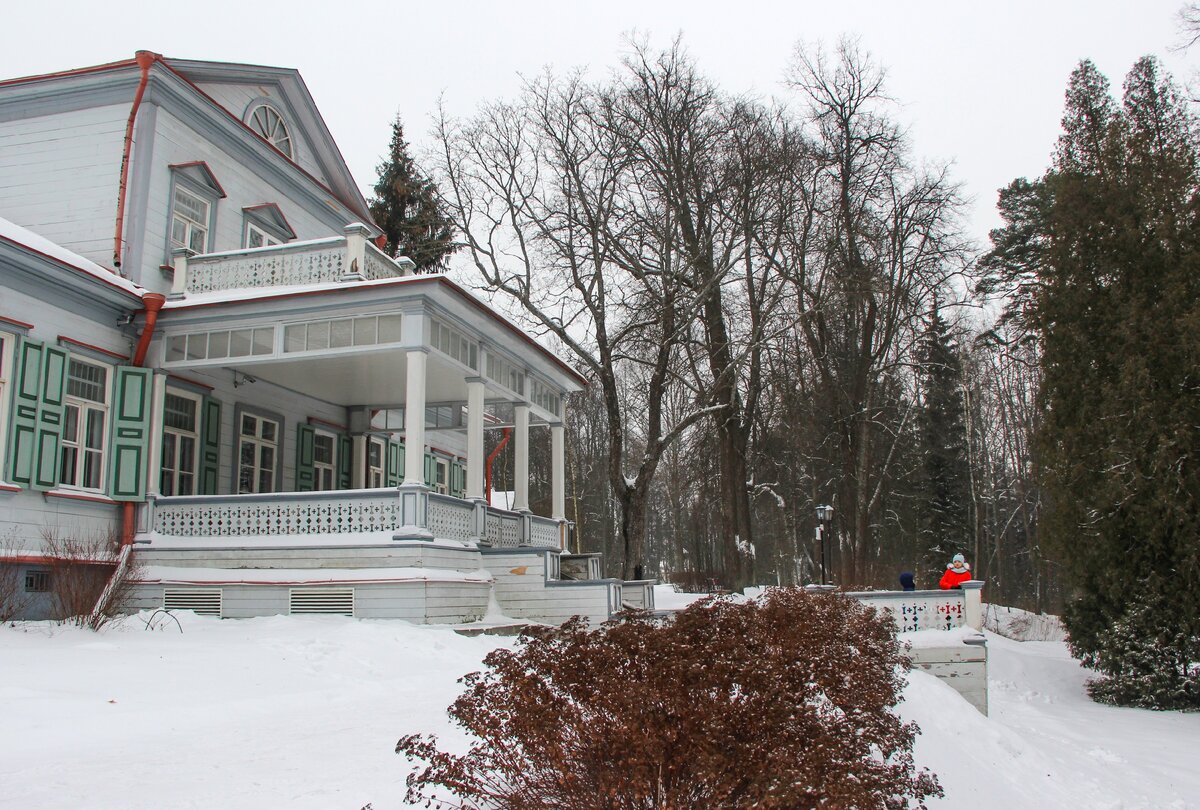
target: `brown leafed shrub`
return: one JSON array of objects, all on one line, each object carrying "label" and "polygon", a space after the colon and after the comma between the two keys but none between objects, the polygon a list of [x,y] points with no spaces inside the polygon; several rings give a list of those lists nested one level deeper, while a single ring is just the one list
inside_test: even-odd
[{"label": "brown leafed shrub", "polygon": [[576,618],[559,628],[530,630],[515,650],[496,650],[485,658],[486,671],[464,677],[466,690],[450,708],[452,718],[475,738],[466,756],[439,751],[435,738],[409,734],[395,748],[417,764],[409,775],[407,800],[433,807],[526,808],[905,808],[943,794],[933,773],[915,768],[911,747],[919,729],[893,715],[908,664],[898,646],[891,621],[856,601],[837,595],[810,595],[799,589],[774,589],[753,604],[720,599],[695,604],[666,622],[638,614],[593,630]]},{"label": "brown leafed shrub", "polygon": [[[60,621],[97,630],[122,611],[130,595],[135,572],[131,565],[119,570],[120,546],[116,533],[101,533],[86,537],[59,534],[51,529],[43,532],[43,550],[50,562],[51,578],[51,590],[54,618]],[[109,595],[99,611],[96,607],[107,586]],[[110,584],[115,571],[119,576]]]},{"label": "brown leafed shrub", "polygon": [[21,556],[22,546],[12,533],[0,545],[0,623],[5,623],[20,617],[30,602],[30,595],[26,592],[21,568],[13,560]]}]

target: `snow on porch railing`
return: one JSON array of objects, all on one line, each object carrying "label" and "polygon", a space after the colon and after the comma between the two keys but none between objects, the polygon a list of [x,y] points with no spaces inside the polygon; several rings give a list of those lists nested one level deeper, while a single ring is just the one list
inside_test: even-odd
[{"label": "snow on porch railing", "polygon": [[173,253],[174,270],[173,295],[238,289],[383,279],[411,275],[413,264],[408,258],[392,259],[369,242],[369,232],[364,225],[355,224],[347,227],[343,236],[287,243],[278,245],[197,255],[178,250]]},{"label": "snow on porch railing", "polygon": [[400,519],[400,503],[394,488],[319,492],[201,496],[152,497],[147,501],[148,529],[164,536],[197,538],[212,537],[264,537],[276,535],[339,535],[396,530]]},{"label": "snow on porch railing", "polygon": [[951,630],[966,626],[982,631],[981,581],[972,580],[962,583],[961,589],[916,591],[878,591],[856,592],[845,594],[873,606],[891,611],[899,633],[923,630]]}]

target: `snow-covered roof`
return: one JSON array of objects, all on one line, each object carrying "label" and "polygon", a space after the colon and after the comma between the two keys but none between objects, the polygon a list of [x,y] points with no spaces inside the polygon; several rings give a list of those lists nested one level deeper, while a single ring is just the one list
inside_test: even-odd
[{"label": "snow-covered roof", "polygon": [[492,576],[487,569],[464,571],[418,567],[405,567],[342,569],[314,568],[296,569],[231,569],[160,566],[146,566],[136,574],[138,582],[154,584],[221,585],[340,585],[438,581],[443,582],[492,582]]},{"label": "snow-covered roof", "polygon": [[140,299],[147,290],[123,277],[111,269],[104,267],[69,250],[5,218],[0,217],[0,239],[17,245],[31,252],[53,260],[72,269],[79,271]]}]

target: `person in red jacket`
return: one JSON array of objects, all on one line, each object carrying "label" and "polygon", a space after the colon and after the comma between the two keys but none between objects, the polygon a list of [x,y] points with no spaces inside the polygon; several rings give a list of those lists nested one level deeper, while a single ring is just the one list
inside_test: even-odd
[{"label": "person in red jacket", "polygon": [[952,562],[948,564],[945,572],[941,578],[939,584],[940,588],[946,590],[958,588],[962,582],[972,579],[970,567],[965,561],[964,555],[960,553],[953,556]]}]

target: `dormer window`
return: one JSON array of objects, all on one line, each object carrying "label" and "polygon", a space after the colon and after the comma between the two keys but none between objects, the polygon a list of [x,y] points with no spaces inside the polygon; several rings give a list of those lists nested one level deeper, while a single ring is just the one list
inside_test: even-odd
[{"label": "dormer window", "polygon": [[209,224],[211,220],[211,204],[207,201],[177,184],[174,191],[171,230],[171,248],[188,248],[197,253],[205,253],[208,242]]},{"label": "dormer window", "polygon": [[248,119],[249,126],[269,143],[289,158],[293,158],[293,151],[290,133],[280,113],[268,104],[260,104],[252,109]]}]

